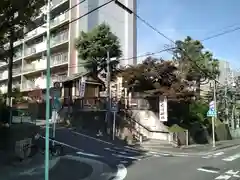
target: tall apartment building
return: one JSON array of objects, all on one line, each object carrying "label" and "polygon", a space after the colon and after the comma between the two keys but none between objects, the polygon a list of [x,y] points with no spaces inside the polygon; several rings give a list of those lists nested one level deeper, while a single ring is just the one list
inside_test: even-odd
[{"label": "tall apartment building", "polygon": [[[136,47],[136,18],[122,9],[113,2],[98,10],[76,21],[72,22],[75,19],[79,17],[106,2],[110,0],[87,0],[80,4],[78,3],[83,0],[52,0],[51,17],[51,59],[51,78],[52,84],[57,81],[64,80],[67,76],[84,71],[81,61],[78,57],[78,53],[75,49],[75,41],[81,31],[87,32],[101,23],[105,22],[110,25],[112,32],[116,34],[119,38],[122,46],[123,56],[122,58],[128,58],[135,57],[137,52]],[[44,16],[41,15],[35,19],[35,25],[30,25],[24,28],[24,37],[13,44],[16,51],[13,68],[13,87],[18,87],[22,91],[30,91],[39,88],[46,89],[46,22]],[[0,63],[0,89],[3,94],[7,91],[8,72],[6,63]],[[136,0],[121,0],[122,3],[129,8],[135,11],[136,7]],[[137,63],[135,59],[130,59],[132,60],[121,61],[121,65],[133,64]],[[42,10],[47,9],[44,6]]]},{"label": "tall apartment building", "polygon": [[[229,86],[229,87],[234,85],[234,74],[230,67],[230,63],[226,61],[220,60],[219,63],[219,68],[220,74],[218,78],[218,80],[220,84],[221,85],[225,85]],[[209,83],[201,85],[201,96],[205,96],[206,95],[210,92],[212,91],[211,88],[212,86],[213,88],[213,84],[214,83],[210,82]]]}]

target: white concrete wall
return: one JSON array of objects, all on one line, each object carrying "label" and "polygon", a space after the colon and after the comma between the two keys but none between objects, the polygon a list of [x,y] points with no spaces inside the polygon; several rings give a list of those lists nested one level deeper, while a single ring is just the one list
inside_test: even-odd
[{"label": "white concrete wall", "polygon": [[[168,130],[166,126],[161,122],[160,123],[159,117],[155,115],[155,113],[149,110],[132,110],[132,118],[140,124],[149,129],[153,131],[159,131],[168,132]],[[147,137],[151,139],[168,140],[169,138],[169,134],[168,133],[164,133],[150,132],[145,129],[139,125],[137,123],[136,126],[136,130],[137,130],[142,134]]]}]

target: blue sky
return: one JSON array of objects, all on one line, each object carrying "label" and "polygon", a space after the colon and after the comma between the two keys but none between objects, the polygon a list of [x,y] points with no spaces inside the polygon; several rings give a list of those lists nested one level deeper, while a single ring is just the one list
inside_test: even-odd
[{"label": "blue sky", "polygon": [[[229,29],[233,29],[240,26],[240,0],[137,0],[137,10],[138,14],[170,38],[174,40],[183,39],[188,35],[195,39],[200,40],[213,35],[220,33]],[[240,71],[240,30],[203,42],[204,47],[209,50],[219,59],[229,61],[234,69]],[[169,44],[171,43],[145,25],[140,21],[138,21],[138,54],[143,54],[147,52],[155,52],[163,49],[165,44]],[[165,58],[169,57],[169,53],[166,53],[157,55]]]}]

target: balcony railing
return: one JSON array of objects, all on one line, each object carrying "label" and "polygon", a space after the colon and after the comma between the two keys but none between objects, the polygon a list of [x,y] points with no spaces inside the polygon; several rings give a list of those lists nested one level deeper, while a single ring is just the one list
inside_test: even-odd
[{"label": "balcony railing", "polygon": [[17,68],[16,68],[12,70],[13,74],[13,76],[15,76],[20,75],[22,71],[21,72],[21,67]]},{"label": "balcony railing", "polygon": [[38,53],[45,50],[46,48],[46,43],[44,40],[43,42],[36,44],[30,46],[25,49],[25,54],[24,52],[25,56],[27,56],[33,54]]},{"label": "balcony railing", "polygon": [[[37,79],[30,79],[32,80],[27,80],[23,82],[22,86],[23,90],[32,90],[38,88],[40,88],[36,86],[35,81]],[[54,82],[58,82],[66,79],[67,75],[59,75],[61,76],[52,75],[50,79],[51,79],[51,83],[50,86],[53,87]],[[44,88],[46,84],[46,76],[41,77],[43,78],[42,84],[43,83],[44,83],[43,86]]]},{"label": "balcony railing", "polygon": [[[56,26],[60,24],[68,19],[69,19],[69,12],[66,12],[58,16],[52,20],[51,20],[50,24],[51,22],[50,26],[52,27]],[[33,30],[26,34],[26,38],[28,39],[37,35],[40,34],[44,33],[46,30],[46,24],[43,25]]]},{"label": "balcony railing", "polygon": [[[54,66],[60,65],[68,62],[68,53],[66,52],[60,52],[62,53],[53,54],[51,57],[51,61],[50,63],[51,67]],[[46,69],[46,57],[37,63],[31,63],[24,65],[23,73],[24,72],[28,72],[41,70]]]},{"label": "balcony railing", "polygon": [[[43,41],[43,42],[36,44],[30,46],[25,49],[25,56],[29,56],[29,55],[41,52],[46,50],[46,41]],[[56,35],[51,37],[50,42],[52,47],[58,44],[60,44],[67,41],[68,39],[68,32],[70,31],[66,30],[64,31],[63,31],[57,34]]]},{"label": "balcony railing", "polygon": [[43,33],[47,30],[46,29],[45,25],[43,25],[33,30],[26,34],[26,39],[28,39],[35,36],[35,35]]},{"label": "balcony railing", "polygon": [[50,26],[51,27],[55,26],[59,24],[60,24],[68,19],[69,19],[69,12],[66,12],[58,16],[52,20],[51,19]]},{"label": "balcony railing", "polygon": [[60,44],[68,40],[68,35],[69,31],[68,30],[64,30],[66,31],[63,31],[57,34],[52,36],[51,41],[50,39],[51,46],[56,46],[54,45]]},{"label": "balcony railing", "polygon": [[63,52],[61,53],[55,54],[51,56],[51,63],[50,61],[51,66],[54,66],[59,65],[65,63],[69,62],[68,61],[68,53],[67,52]]},{"label": "balcony railing", "polygon": [[16,60],[22,58],[22,50],[20,50],[16,52],[14,58],[13,56],[13,60]]}]

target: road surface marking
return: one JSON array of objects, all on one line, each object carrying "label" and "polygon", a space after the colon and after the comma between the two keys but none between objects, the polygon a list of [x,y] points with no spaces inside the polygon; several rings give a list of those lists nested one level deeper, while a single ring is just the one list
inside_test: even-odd
[{"label": "road surface marking", "polygon": [[208,159],[212,157],[216,157],[220,156],[224,154],[224,152],[218,152],[214,154],[210,154],[206,156],[204,156],[201,158]]},{"label": "road surface marking", "polygon": [[157,157],[162,157],[162,156],[158,154],[155,154],[152,156]]},{"label": "road surface marking", "polygon": [[125,160],[122,161],[119,161],[123,164],[127,164],[129,162]]},{"label": "road surface marking", "polygon": [[[60,144],[64,146],[68,147],[72,149],[80,151],[85,151],[83,150],[78,148],[70,145],[62,142],[60,141],[49,139],[49,141],[56,142],[54,143]],[[40,135],[40,138],[41,136],[44,140],[45,138],[45,136]]]},{"label": "road surface marking", "polygon": [[168,153],[162,153],[150,151],[150,152],[147,153],[151,155],[157,155],[155,154],[159,155],[168,156],[172,154]]},{"label": "road surface marking", "polygon": [[136,160],[140,161],[142,159],[140,158],[128,156],[126,156],[118,154],[113,153],[112,155],[120,158],[124,158],[129,159]]},{"label": "road surface marking", "polygon": [[215,178],[217,180],[227,180],[231,178],[231,176],[229,175],[221,175]]},{"label": "road surface marking", "polygon": [[112,179],[115,180],[124,180],[127,175],[127,170],[123,164],[119,164],[118,166],[117,164],[117,169],[118,169],[116,174],[114,178]]},{"label": "road surface marking", "polygon": [[215,156],[220,156],[224,154],[224,152],[219,152],[212,155],[214,156],[217,157]]},{"label": "road surface marking", "polygon": [[103,140],[92,137],[81,133],[74,131],[70,131],[73,133],[81,136],[86,137],[90,139],[92,139],[96,141],[100,142],[111,145],[115,145],[114,144]]},{"label": "road surface marking", "polygon": [[240,178],[240,175],[233,175],[233,177],[235,177]]},{"label": "road surface marking", "polygon": [[138,153],[142,151],[138,149],[139,150],[136,150],[130,149],[126,147],[124,148],[114,147],[114,149],[127,151],[130,152]]},{"label": "road surface marking", "polygon": [[225,172],[227,174],[232,175],[236,175],[240,172],[239,171],[227,170],[229,171]]},{"label": "road surface marking", "polygon": [[221,160],[225,161],[229,161],[227,162],[233,161],[239,158],[240,158],[240,153],[237,153],[237,154],[230,156]]},{"label": "road surface marking", "polygon": [[95,154],[81,152],[77,152],[76,154],[80,155],[84,155],[94,157],[103,157]]},{"label": "road surface marking", "polygon": [[126,154],[128,153],[123,151],[121,152],[113,149],[107,148],[103,148],[108,151],[115,152],[122,154]]},{"label": "road surface marking", "polygon": [[212,157],[212,155],[206,155],[208,156],[204,156],[201,158],[208,159]]},{"label": "road surface marking", "polygon": [[196,170],[200,171],[212,173],[216,173],[215,174],[219,173],[219,171],[206,169],[204,168],[199,168]]}]

